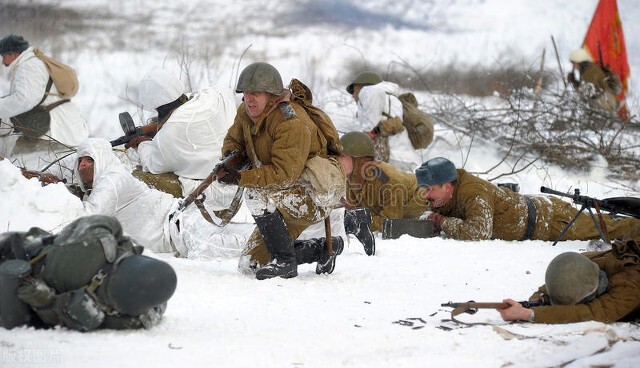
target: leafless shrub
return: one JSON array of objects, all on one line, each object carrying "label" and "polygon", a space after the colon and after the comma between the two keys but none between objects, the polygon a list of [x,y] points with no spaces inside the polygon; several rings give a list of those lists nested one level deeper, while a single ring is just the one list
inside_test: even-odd
[{"label": "leafless shrub", "polygon": [[395,62],[385,67],[371,65],[363,66],[361,62],[352,61],[347,67],[352,76],[363,70],[368,70],[377,72],[383,76],[385,80],[395,82],[407,89],[436,93],[455,94],[473,96],[488,96],[496,94],[505,95],[523,88],[533,88],[540,79],[543,87],[548,87],[553,81],[553,76],[549,73],[541,72],[531,67],[526,69],[516,65],[499,65],[494,68],[479,65],[469,68],[460,68],[453,64],[434,70],[417,70],[405,62]]},{"label": "leafless shrub", "polygon": [[439,103],[433,115],[437,121],[466,136],[494,142],[504,155],[519,160],[530,162],[538,160],[557,165],[567,170],[586,171],[597,161],[598,155],[605,159],[614,178],[636,180],[640,166],[639,144],[640,134],[640,122],[636,120],[624,121],[595,106],[593,101],[571,91],[561,94],[546,91],[540,96],[525,88],[516,91],[500,99],[500,103],[493,107],[489,107],[476,103],[470,103],[453,96],[449,96]]}]

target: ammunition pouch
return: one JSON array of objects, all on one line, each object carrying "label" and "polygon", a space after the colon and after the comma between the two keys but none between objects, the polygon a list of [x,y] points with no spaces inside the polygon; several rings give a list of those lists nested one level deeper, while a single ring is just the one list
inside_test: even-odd
[{"label": "ammunition pouch", "polygon": [[26,137],[35,139],[49,132],[51,119],[49,110],[47,107],[39,105],[24,113],[15,116],[10,119],[14,127],[14,131],[22,133]]},{"label": "ammunition pouch", "polygon": [[418,238],[429,238],[434,236],[434,229],[433,224],[430,220],[412,219],[396,219],[384,218],[383,220],[382,233],[382,239],[396,239],[405,234]]},{"label": "ammunition pouch", "polygon": [[99,327],[102,323],[105,317],[104,313],[93,299],[84,289],[79,289],[60,295],[54,306],[56,313],[60,319],[61,323],[66,327],[76,330],[83,331],[89,331]]}]

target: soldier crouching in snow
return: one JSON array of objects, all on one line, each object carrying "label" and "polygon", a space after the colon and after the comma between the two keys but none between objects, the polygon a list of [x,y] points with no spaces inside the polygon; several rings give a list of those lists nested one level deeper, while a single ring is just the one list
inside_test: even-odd
[{"label": "soldier crouching in snow", "polygon": [[79,331],[90,331],[98,328],[127,329],[149,328],[159,322],[166,308],[168,299],[173,295],[177,281],[175,272],[167,263],[141,255],[143,248],[134,246],[128,237],[124,236],[119,222],[113,217],[94,215],[80,218],[68,225],[56,236],[38,228],[32,228],[27,233],[15,232],[0,234],[0,320],[2,327],[9,329],[22,325],[41,327],[59,325]]},{"label": "soldier crouching in snow", "polygon": [[329,155],[327,139],[302,105],[290,100],[291,91],[284,88],[279,72],[270,64],[259,62],[247,66],[240,75],[236,91],[243,94],[243,104],[238,108],[236,117],[225,138],[222,151],[224,157],[234,151],[246,154],[253,168],[240,172],[233,169],[222,168],[217,174],[219,181],[247,188],[246,199],[257,226],[247,243],[239,264],[240,271],[255,272],[256,279],[264,279],[276,277],[289,278],[297,276],[297,264],[317,262],[316,273],[331,273],[335,267],[335,256],[343,250],[342,238],[333,237],[334,251],[329,251],[326,239],[321,238],[304,241],[293,241],[309,226],[326,218],[344,194],[345,176],[337,160]]}]

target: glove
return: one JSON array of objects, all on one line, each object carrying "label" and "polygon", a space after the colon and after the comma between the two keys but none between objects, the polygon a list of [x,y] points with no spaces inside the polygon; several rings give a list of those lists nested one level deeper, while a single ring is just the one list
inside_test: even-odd
[{"label": "glove", "polygon": [[151,138],[148,137],[144,135],[143,135],[132,138],[129,142],[125,143],[125,148],[132,148],[137,149],[140,143],[146,141],[151,141]]},{"label": "glove", "polygon": [[19,299],[35,308],[40,308],[48,306],[55,302],[56,298],[55,292],[42,280],[30,277],[24,280],[21,285],[17,289],[17,295]]},{"label": "glove", "polygon": [[241,175],[239,171],[229,167],[223,166],[216,174],[219,181],[225,184],[232,185],[236,185],[239,183]]}]

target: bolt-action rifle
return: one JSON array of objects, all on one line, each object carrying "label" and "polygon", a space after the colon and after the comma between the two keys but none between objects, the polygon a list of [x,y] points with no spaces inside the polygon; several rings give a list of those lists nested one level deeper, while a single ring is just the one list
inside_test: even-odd
[{"label": "bolt-action rifle", "polygon": [[[582,205],[580,209],[563,230],[553,244],[556,245],[558,241],[562,240],[563,236],[573,224],[581,213],[586,209],[590,214],[595,226],[599,233],[602,240],[608,243],[609,241],[605,222],[602,216],[601,210],[609,212],[612,216],[619,215],[626,217],[640,218],[640,198],[630,197],[613,197],[600,200],[595,198],[581,195],[579,189],[575,189],[573,195],[561,192],[543,186],[539,189],[543,193],[551,194],[566,197],[572,199],[573,203]],[[599,221],[597,221],[591,209],[593,208],[598,215]]]},{"label": "bolt-action rifle", "polygon": [[136,126],[131,116],[128,112],[123,112],[119,114],[119,121],[122,129],[125,135],[117,139],[110,142],[113,147],[128,143],[132,139],[136,137],[144,135],[150,138],[153,138],[162,125],[157,122],[153,122],[142,126]]},{"label": "bolt-action rifle", "polygon": [[[510,305],[504,302],[481,302],[470,301],[466,302],[450,302],[441,304],[442,307],[447,307],[454,308],[451,312],[451,320],[457,323],[467,324],[456,319],[455,316],[463,313],[474,314],[480,309],[505,309],[510,307]],[[524,308],[528,308],[546,305],[544,301],[521,301],[519,302]]]},{"label": "bolt-action rifle", "polygon": [[218,179],[218,172],[223,168],[228,170],[230,168],[237,170],[243,170],[249,167],[249,162],[245,152],[232,151],[226,156],[214,167],[212,171],[202,182],[197,188],[190,193],[187,197],[180,201],[178,210],[182,211],[202,195],[205,189]]}]

